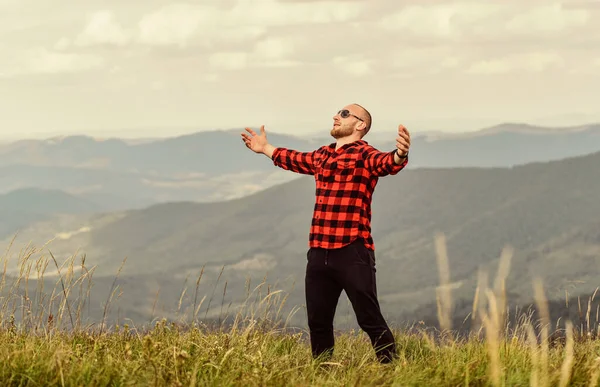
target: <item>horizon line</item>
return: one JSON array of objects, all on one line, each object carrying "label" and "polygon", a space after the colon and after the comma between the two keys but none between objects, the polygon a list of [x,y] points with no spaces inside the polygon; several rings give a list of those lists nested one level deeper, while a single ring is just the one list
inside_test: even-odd
[{"label": "horizon line", "polygon": [[[177,138],[207,132],[230,132],[244,129],[246,127],[216,127],[204,128],[191,126],[167,126],[145,127],[136,127],[124,129],[112,129],[108,130],[96,129],[56,132],[31,132],[24,134],[4,136],[0,135],[0,142],[37,141],[60,139],[71,137],[86,137],[101,140],[119,139],[124,140],[157,140]],[[411,132],[418,135],[450,135],[473,134],[501,128],[505,126],[522,126],[550,131],[565,129],[579,129],[591,126],[600,125],[600,121],[591,121],[583,123],[563,125],[541,125],[518,121],[505,121],[489,126],[483,126],[469,130],[437,130],[433,129],[413,130]],[[288,133],[276,130],[271,130],[267,133],[300,138],[327,136],[327,132],[319,130],[300,133]],[[148,132],[150,130],[162,130],[175,130],[175,133],[135,135],[134,133]],[[123,132],[128,134],[119,136],[118,134]],[[373,133],[377,136],[382,133]]]}]

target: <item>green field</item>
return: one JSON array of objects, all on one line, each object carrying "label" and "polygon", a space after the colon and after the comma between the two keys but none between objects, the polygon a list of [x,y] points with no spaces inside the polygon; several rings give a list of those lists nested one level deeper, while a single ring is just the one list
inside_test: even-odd
[{"label": "green field", "polygon": [[517,334],[493,342],[471,339],[462,341],[448,340],[437,344],[426,334],[409,334],[398,332],[399,358],[394,364],[380,366],[374,359],[368,341],[362,333],[347,332],[340,336],[334,357],[328,362],[319,363],[311,360],[308,346],[300,334],[281,334],[275,329],[265,330],[255,326],[229,332],[206,332],[196,328],[189,330],[159,323],[153,330],[142,333],[135,331],[123,332],[123,326],[108,333],[98,334],[82,331],[76,333],[46,332],[39,334],[15,331],[6,325],[0,336],[0,382],[4,385],[68,385],[72,386],[111,385],[201,385],[279,386],[334,385],[520,385],[597,385],[599,368],[598,353],[600,345],[594,340],[568,340],[564,343],[554,343],[549,347],[534,345],[527,335]]},{"label": "green field", "polygon": [[[470,318],[474,328],[469,335],[458,335],[451,326],[452,300],[448,278],[448,265],[443,238],[437,238],[439,283],[438,308],[439,330],[422,324],[394,329],[398,344],[398,359],[391,364],[382,365],[377,362],[367,336],[361,331],[340,331],[333,357],[327,361],[312,360],[305,330],[294,331],[286,324],[291,316],[281,314],[288,295],[263,283],[249,291],[244,305],[231,315],[226,324],[207,326],[198,315],[189,323],[159,319],[146,326],[96,323],[83,325],[81,318],[91,286],[88,273],[76,278],[74,261],[67,267],[61,267],[53,289],[42,289],[43,281],[36,281],[44,271],[60,268],[53,257],[43,263],[22,261],[21,277],[13,279],[3,275],[1,284],[2,300],[0,339],[0,384],[5,385],[32,386],[37,385],[84,386],[111,385],[225,386],[390,385],[498,386],[597,385],[600,372],[600,340],[596,340],[598,317],[583,305],[584,325],[567,321],[551,322],[543,284],[536,280],[532,286],[537,313],[521,315],[513,325],[508,317],[504,282],[511,255],[509,249],[503,254],[493,289],[483,285],[478,286]],[[106,311],[119,290],[115,288],[107,300]]]}]

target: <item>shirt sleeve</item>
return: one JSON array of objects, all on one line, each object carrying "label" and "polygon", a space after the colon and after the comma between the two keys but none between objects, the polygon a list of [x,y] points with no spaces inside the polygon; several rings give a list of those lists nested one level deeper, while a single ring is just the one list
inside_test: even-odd
[{"label": "shirt sleeve", "polygon": [[401,164],[396,164],[394,161],[394,157],[395,151],[387,152],[382,152],[369,145],[364,151],[365,167],[374,175],[380,177],[391,175],[395,175],[403,169],[405,168],[408,163],[408,157],[404,159]]},{"label": "shirt sleeve", "polygon": [[284,148],[275,148],[272,158],[274,165],[283,169],[302,174],[311,175],[315,175],[314,160],[315,151],[309,152],[300,152],[295,150]]}]

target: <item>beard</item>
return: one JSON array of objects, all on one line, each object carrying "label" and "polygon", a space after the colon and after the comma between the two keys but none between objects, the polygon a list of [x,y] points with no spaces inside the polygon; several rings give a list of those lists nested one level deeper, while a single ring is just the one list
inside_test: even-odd
[{"label": "beard", "polygon": [[337,139],[345,137],[352,135],[353,131],[353,128],[345,126],[335,126],[331,129],[330,133],[333,138]]}]

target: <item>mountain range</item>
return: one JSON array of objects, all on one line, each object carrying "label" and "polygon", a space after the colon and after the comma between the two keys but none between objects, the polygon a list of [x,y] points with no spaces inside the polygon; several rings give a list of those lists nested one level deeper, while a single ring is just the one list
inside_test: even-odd
[{"label": "mountain range", "polygon": [[[515,249],[506,288],[511,302],[522,306],[533,301],[532,280],[538,276],[544,281],[548,297],[555,302],[592,293],[599,284],[600,260],[600,168],[600,152],[550,161],[544,160],[512,166],[517,159],[507,149],[505,166],[436,166],[408,168],[397,175],[381,179],[373,198],[373,233],[376,245],[378,288],[383,312],[396,324],[412,321],[433,321],[436,314],[436,289],[439,282],[434,237],[441,232],[446,236],[453,296],[455,300],[454,318],[461,322],[469,312],[480,272],[488,273],[492,282],[503,249],[508,245]],[[181,300],[182,310],[193,306],[196,277],[204,273],[198,290],[201,298],[215,293],[219,304],[236,307],[246,293],[247,280],[254,285],[266,277],[272,286],[290,292],[287,306],[303,305],[303,275],[305,267],[308,234],[314,197],[314,179],[283,172],[295,178],[238,198],[202,203],[190,201],[166,202],[133,209],[63,214],[53,220],[33,223],[22,229],[14,241],[8,235],[3,242],[17,246],[45,244],[61,262],[75,254],[85,254],[87,267],[95,267],[94,277],[97,284],[92,292],[97,320],[109,287],[123,260],[127,259],[120,276],[119,314],[147,321],[153,316],[153,297],[159,292],[163,312],[170,317]],[[337,316],[350,325],[353,321],[351,308],[343,298]],[[9,275],[18,275],[17,260],[14,251],[6,270]],[[274,168],[268,159],[252,154],[265,170]],[[301,311],[291,321],[303,326],[304,315]],[[597,135],[590,130],[583,130],[591,138]],[[559,145],[545,156],[557,154]],[[415,156],[424,151],[415,145]],[[186,283],[189,288],[180,299]]]},{"label": "mountain range", "polygon": [[[210,179],[256,172],[272,174],[273,168],[243,146],[239,134],[243,129],[201,132],[169,138],[133,143],[116,138],[98,139],[86,136],[72,136],[52,138],[44,140],[21,140],[0,146],[0,168],[4,192],[17,188],[39,186],[44,188],[69,190],[75,193],[94,192],[126,196],[144,186],[149,193],[147,197],[152,198],[151,190],[158,190],[154,195],[158,201],[161,195],[166,196],[160,189],[170,185],[183,188],[193,182],[201,183]],[[555,129],[519,124],[503,124],[472,133],[414,134],[411,155],[411,167],[481,167],[518,165],[531,162],[555,160],[600,151],[600,124]],[[330,137],[308,138],[299,135],[267,134],[273,145],[308,151],[333,141]],[[380,132],[370,133],[365,138],[381,150],[392,150],[395,143],[395,131],[390,131],[389,136]],[[206,200],[200,188],[197,194],[188,193],[188,200]],[[181,200],[175,195],[170,200]]]},{"label": "mountain range", "polygon": [[[35,207],[37,202],[44,203],[43,213],[18,210],[8,211],[2,203],[6,198],[0,196],[0,236],[16,232],[33,221],[46,219],[46,215],[70,213],[70,206],[78,207],[75,203],[84,203],[90,211],[117,211],[143,208],[160,203],[187,201],[200,202],[215,202],[242,197],[291,180],[298,177],[275,168],[268,160],[247,150],[242,144],[240,136],[242,129],[201,132],[167,138],[149,139],[134,141],[116,138],[100,139],[82,135],[50,138],[41,140],[21,140],[0,145],[0,194],[20,195],[22,205]],[[600,124],[594,124],[560,128],[539,127],[516,123],[507,123],[475,132],[459,133],[413,133],[410,169],[442,167],[507,167],[529,163],[556,160],[600,151]],[[312,138],[301,134],[289,135],[268,132],[268,138],[272,144],[309,152],[333,140],[327,137]],[[388,134],[374,128],[365,139],[381,150],[390,150],[394,143],[395,129]],[[62,190],[61,199],[55,196]]]}]

